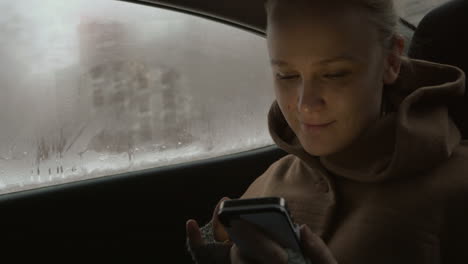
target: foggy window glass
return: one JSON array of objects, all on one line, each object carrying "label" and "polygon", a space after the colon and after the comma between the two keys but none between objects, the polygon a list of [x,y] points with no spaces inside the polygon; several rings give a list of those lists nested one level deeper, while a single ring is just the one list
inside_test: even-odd
[{"label": "foggy window glass", "polygon": [[417,26],[424,16],[428,13],[433,9],[449,1],[450,0],[395,0],[396,5],[398,9],[400,16],[402,17],[415,26]]},{"label": "foggy window glass", "polygon": [[274,98],[270,66],[268,62],[265,38],[219,23],[181,13],[118,1],[73,0],[0,1],[0,56],[3,66],[0,71],[1,92],[0,99],[0,193],[5,193],[207,158],[263,147],[272,144],[267,128],[267,112]]}]

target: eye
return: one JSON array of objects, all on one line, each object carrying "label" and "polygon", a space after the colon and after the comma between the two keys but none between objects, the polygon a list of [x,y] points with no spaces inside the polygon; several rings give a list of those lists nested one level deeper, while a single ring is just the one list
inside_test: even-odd
[{"label": "eye", "polygon": [[277,72],[276,77],[279,80],[294,80],[299,78],[300,76],[296,74],[292,74],[288,75],[288,74],[285,75],[278,73]]},{"label": "eye", "polygon": [[324,74],[323,77],[327,79],[331,79],[334,80],[339,79],[345,77],[350,74],[350,72],[342,71],[343,72],[338,72],[334,73]]}]

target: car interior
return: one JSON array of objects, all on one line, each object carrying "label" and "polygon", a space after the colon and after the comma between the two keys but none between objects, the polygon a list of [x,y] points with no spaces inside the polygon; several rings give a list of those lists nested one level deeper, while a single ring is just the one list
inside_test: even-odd
[{"label": "car interior", "polygon": [[[173,263],[192,263],[191,257],[186,250],[185,222],[189,219],[195,219],[202,225],[211,219],[214,206],[224,196],[238,198],[254,179],[259,176],[273,163],[288,154],[274,145],[266,147],[203,160],[142,170],[10,193],[0,195],[1,224],[3,228],[2,237],[8,244],[2,255],[11,253],[9,249],[19,248],[28,253],[15,255],[15,258],[52,259],[64,254],[70,259],[93,262],[97,257],[106,262],[110,260],[130,262],[157,263],[169,261]],[[454,0],[437,7],[427,14],[416,27],[402,18],[401,25],[411,35],[405,36],[410,40],[408,57],[456,65],[466,72],[468,56],[465,48],[468,44],[467,28],[468,0]],[[265,34],[265,19],[263,1],[242,0],[230,1],[184,0],[127,0],[126,2],[151,8],[161,8],[194,15],[242,29],[261,36]],[[456,117],[455,121],[461,128],[464,135],[468,137],[468,124],[465,117]],[[466,94],[464,101],[453,105],[465,109],[468,104]]]}]

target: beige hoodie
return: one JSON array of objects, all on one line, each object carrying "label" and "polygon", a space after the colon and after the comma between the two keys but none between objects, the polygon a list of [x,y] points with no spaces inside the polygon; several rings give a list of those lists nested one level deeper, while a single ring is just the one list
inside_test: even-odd
[{"label": "beige hoodie", "polygon": [[305,224],[322,237],[338,261],[343,264],[360,263],[468,263],[468,141],[461,141],[460,132],[448,114],[448,106],[464,93],[465,74],[456,67],[415,60],[404,61],[397,83],[385,88],[386,99],[390,107],[389,113],[378,121],[350,146],[341,152],[329,157],[315,157],[305,152],[294,133],[286,122],[277,104],[273,104],[269,114],[269,126],[271,135],[277,145],[290,154],[276,162],[261,176],[254,181],[242,197],[280,196],[285,198],[295,221],[299,224]]},{"label": "beige hoodie", "polygon": [[270,133],[276,144],[290,154],[275,163],[248,188],[243,198],[267,196],[281,196],[286,199],[296,223],[307,225],[324,239],[339,263],[468,263],[468,141],[461,141],[461,134],[448,114],[448,106],[464,93],[464,73],[455,67],[410,59],[403,64],[399,78],[395,84],[387,87],[385,92],[392,111],[378,121],[349,147],[331,157],[315,157],[306,153],[284,118],[277,104],[273,104],[269,114]]}]

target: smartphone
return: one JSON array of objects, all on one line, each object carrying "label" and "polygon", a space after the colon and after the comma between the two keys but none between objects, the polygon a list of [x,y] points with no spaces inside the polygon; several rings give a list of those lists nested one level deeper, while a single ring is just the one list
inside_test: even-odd
[{"label": "smartphone", "polygon": [[276,242],[284,248],[288,248],[297,252],[301,252],[299,227],[294,224],[288,210],[285,199],[281,197],[267,197],[263,198],[241,199],[227,200],[221,203],[218,215],[220,221],[225,227],[232,241],[242,250],[243,244],[231,230],[232,224],[235,224],[235,219],[242,219],[256,226]]}]

